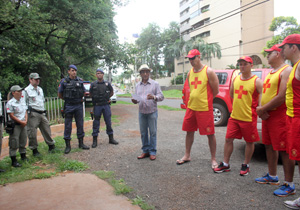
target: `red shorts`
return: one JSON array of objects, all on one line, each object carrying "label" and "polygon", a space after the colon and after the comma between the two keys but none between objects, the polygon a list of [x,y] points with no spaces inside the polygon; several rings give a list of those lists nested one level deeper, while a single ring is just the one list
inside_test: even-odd
[{"label": "red shorts", "polygon": [[294,118],[287,116],[286,126],[287,130],[287,151],[289,155],[289,159],[294,160],[300,161],[300,122],[300,118]]},{"label": "red shorts", "polygon": [[285,108],[280,110],[270,111],[269,113],[270,117],[266,120],[262,120],[262,143],[266,145],[272,145],[273,149],[277,151],[286,151],[287,147],[286,146],[286,142],[287,138],[286,137],[287,133],[286,126],[286,112]]},{"label": "red shorts", "polygon": [[188,108],[187,107],[183,123],[182,128],[183,131],[194,132],[198,130],[199,129],[200,136],[201,135],[211,135],[215,133],[214,126],[214,119],[213,110],[209,111],[194,111]]},{"label": "red shorts", "polygon": [[242,139],[242,136],[246,142],[256,142],[260,140],[257,130],[257,121],[251,122],[247,122],[233,119],[230,117],[228,121],[227,128],[226,138],[233,138]]}]

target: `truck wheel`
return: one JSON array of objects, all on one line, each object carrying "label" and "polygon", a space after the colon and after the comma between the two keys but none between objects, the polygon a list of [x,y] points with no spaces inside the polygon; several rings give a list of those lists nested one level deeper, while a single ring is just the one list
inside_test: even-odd
[{"label": "truck wheel", "polygon": [[217,126],[219,126],[226,125],[229,115],[229,114],[226,108],[220,104],[218,104],[214,103],[213,106],[214,121],[214,125]]}]

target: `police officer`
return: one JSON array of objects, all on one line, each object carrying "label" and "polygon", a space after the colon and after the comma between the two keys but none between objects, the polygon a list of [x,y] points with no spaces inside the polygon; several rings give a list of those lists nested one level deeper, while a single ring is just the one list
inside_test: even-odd
[{"label": "police officer", "polygon": [[[1,91],[0,94],[0,154],[1,156],[2,145],[3,129],[3,122],[2,107],[2,102]],[[3,172],[5,172],[5,170],[1,169],[0,168],[0,173]]]},{"label": "police officer", "polygon": [[71,138],[72,126],[72,119],[74,115],[77,129],[77,137],[79,141],[79,148],[87,150],[90,148],[84,144],[83,139],[85,135],[83,127],[83,121],[84,123],[83,114],[83,98],[85,90],[82,79],[77,76],[77,67],[74,65],[70,65],[68,71],[68,77],[61,80],[58,90],[58,97],[65,100],[64,108],[65,118],[65,124],[64,137],[66,145],[65,154],[68,154],[71,150],[70,142]]},{"label": "police officer", "polygon": [[98,147],[97,146],[97,139],[99,131],[100,123],[100,119],[103,112],[104,119],[106,124],[106,132],[109,137],[109,143],[112,144],[118,144],[118,142],[114,139],[113,134],[113,130],[111,126],[111,119],[110,98],[114,93],[111,84],[103,79],[104,75],[104,71],[101,69],[97,69],[96,72],[97,81],[93,82],[91,85],[90,89],[90,93],[92,97],[92,101],[94,106],[94,109],[93,114],[94,112],[93,131],[92,135],[93,137],[93,141],[92,148]]},{"label": "police officer", "polygon": [[13,85],[10,90],[13,97],[8,101],[6,106],[9,117],[14,123],[14,125],[10,126],[12,129],[10,134],[9,132],[9,154],[11,158],[13,167],[21,167],[21,164],[17,163],[16,154],[18,148],[22,160],[27,160],[26,153],[26,148],[25,148],[27,141],[27,130],[26,128],[28,116],[27,113],[27,107],[22,96],[22,92],[23,88],[22,88],[18,85]]},{"label": "police officer", "polygon": [[46,117],[46,112],[44,104],[45,100],[42,88],[38,86],[40,82],[40,77],[38,73],[31,73],[29,76],[29,80],[30,84],[25,88],[25,95],[24,93],[26,104],[28,107],[28,121],[27,130],[29,141],[29,147],[33,152],[33,156],[39,156],[40,154],[37,148],[38,147],[37,136],[37,128],[39,128],[47,145],[49,146],[49,152],[53,151],[55,147],[55,141],[51,137],[51,131],[50,127],[49,122]]}]

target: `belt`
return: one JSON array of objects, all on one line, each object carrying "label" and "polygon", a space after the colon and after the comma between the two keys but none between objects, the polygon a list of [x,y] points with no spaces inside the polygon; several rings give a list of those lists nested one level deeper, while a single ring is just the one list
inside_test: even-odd
[{"label": "belt", "polygon": [[38,111],[38,110],[33,109],[30,111],[35,112],[41,114],[47,113],[46,112],[46,110],[42,111]]},{"label": "belt", "polygon": [[84,102],[80,101],[82,102],[66,102],[64,103],[74,105],[77,104],[82,104]]},{"label": "belt", "polygon": [[108,103],[102,104],[104,103],[94,103],[95,106],[106,105],[108,105]]}]

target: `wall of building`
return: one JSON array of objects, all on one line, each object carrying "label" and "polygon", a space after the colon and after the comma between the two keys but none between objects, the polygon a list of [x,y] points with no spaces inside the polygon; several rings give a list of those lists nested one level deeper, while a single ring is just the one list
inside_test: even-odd
[{"label": "wall of building", "polygon": [[[274,0],[263,3],[265,1],[241,0],[220,0],[216,1],[210,0],[203,0],[189,8],[189,13],[194,12],[203,7],[209,5],[209,10],[189,20],[192,30],[189,36],[192,38],[209,31],[210,35],[202,39],[209,43],[218,43],[221,47],[222,59],[214,58],[210,60],[205,60],[201,61],[215,69],[224,69],[228,67],[228,65],[236,65],[238,58],[243,55],[258,56],[265,66],[267,63],[267,59],[263,57],[261,53],[267,42],[274,34],[268,30],[270,24],[274,16]],[[180,74],[183,72],[190,71],[191,66],[186,58],[186,60],[183,71],[183,60],[182,58],[175,62],[175,74]],[[192,26],[209,17],[210,21],[195,29],[192,28]],[[250,6],[253,7],[244,11],[242,11]],[[188,1],[189,4],[194,1]],[[256,4],[260,4],[257,7]]]},{"label": "wall of building", "polygon": [[[242,36],[243,44],[242,51],[243,55],[251,56],[256,55],[262,60],[262,64],[267,65],[267,59],[263,57],[261,53],[266,45],[267,41],[271,40],[274,33],[268,30],[274,16],[274,0],[269,1],[256,6],[255,5],[261,2],[256,2],[253,4],[253,8],[246,10],[241,13],[242,32]],[[252,2],[252,0],[242,0],[242,6],[246,5]]]}]

